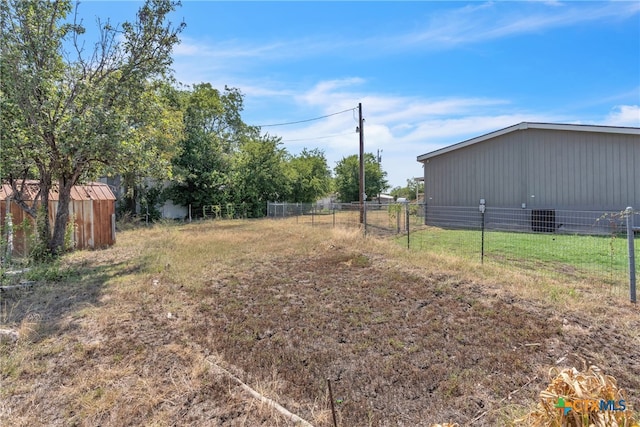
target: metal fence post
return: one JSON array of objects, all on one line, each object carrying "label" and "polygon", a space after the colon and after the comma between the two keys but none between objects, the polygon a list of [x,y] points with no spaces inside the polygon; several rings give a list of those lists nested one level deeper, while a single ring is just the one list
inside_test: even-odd
[{"label": "metal fence post", "polygon": [[484,258],[484,250],[485,244],[484,246],[485,238],[485,212],[481,210],[481,264],[483,264]]},{"label": "metal fence post", "polygon": [[486,200],[484,199],[480,199],[479,210],[481,214],[481,264],[483,264],[484,258],[484,246],[485,222]]},{"label": "metal fence post", "polygon": [[366,197],[363,203],[363,214],[364,232],[364,236],[368,235],[367,234],[367,208]]},{"label": "metal fence post", "polygon": [[424,204],[424,225],[427,225],[427,204],[426,199],[425,197]]},{"label": "metal fence post", "polygon": [[405,203],[405,218],[406,222],[407,240],[407,249],[410,249],[410,226],[409,222],[410,222],[409,202]]},{"label": "metal fence post", "polygon": [[405,218],[405,231],[408,231],[409,229],[409,203],[407,200],[404,204]]},{"label": "metal fence post", "polygon": [[333,228],[335,228],[335,205],[332,206],[333,223]]},{"label": "metal fence post", "polygon": [[626,210],[627,239],[628,243],[629,271],[630,295],[630,300],[632,303],[636,303],[636,285],[635,262],[634,237],[633,222],[633,216],[634,212],[632,207],[627,207]]}]

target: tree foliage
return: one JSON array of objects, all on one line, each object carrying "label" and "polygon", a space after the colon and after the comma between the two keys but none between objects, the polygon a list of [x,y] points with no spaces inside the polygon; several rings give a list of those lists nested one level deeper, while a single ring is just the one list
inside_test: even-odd
[{"label": "tree foliage", "polygon": [[266,205],[268,201],[284,200],[290,192],[289,182],[286,172],[286,150],[280,147],[280,138],[265,135],[258,137],[254,136],[243,141],[233,163],[233,172],[232,187],[236,202],[247,206],[248,214],[252,217],[260,217],[266,215]]},{"label": "tree foliage", "polygon": [[[351,155],[340,160],[334,169],[335,179],[335,188],[338,194],[339,199],[343,202],[359,201],[359,159],[357,155]],[[364,153],[365,183],[365,193],[367,196],[367,200],[371,200],[388,188],[388,183],[386,179],[387,173],[383,171],[375,156],[371,153]]]},{"label": "tree foliage", "polygon": [[299,155],[291,157],[288,162],[289,166],[290,193],[287,199],[291,202],[311,203],[316,201],[330,192],[331,180],[331,172],[329,168],[323,151],[318,149],[307,150],[306,147]]},{"label": "tree foliage", "polygon": [[194,211],[200,212],[202,207],[209,205],[229,203],[232,180],[232,157],[237,154],[242,140],[258,135],[258,131],[247,126],[241,121],[241,112],[243,108],[243,97],[238,89],[226,87],[222,93],[207,83],[193,85],[193,89],[182,93],[183,102],[184,136],[180,142],[180,154],[173,159],[174,180],[167,192],[167,197],[177,204],[185,206],[191,205]]},{"label": "tree foliage", "polygon": [[424,193],[424,182],[419,182],[414,179],[406,179],[407,185],[403,187],[398,186],[393,188],[389,193],[396,198],[405,198],[409,200],[416,200],[417,196],[417,193]]},{"label": "tree foliage", "polygon": [[69,217],[70,191],[82,176],[90,173],[97,164],[112,165],[120,162],[132,152],[125,144],[138,144],[149,139],[138,137],[141,131],[140,116],[131,112],[146,111],[149,83],[166,77],[171,60],[171,51],[184,24],[174,27],[166,18],[178,4],[170,0],[147,0],[139,10],[135,20],[115,27],[108,22],[98,22],[100,37],[91,50],[85,50],[86,42],[82,37],[85,31],[82,23],[66,20],[74,6],[69,0],[9,0],[0,4],[0,89],[2,97],[2,127],[19,129],[18,133],[3,141],[3,148],[16,155],[10,162],[3,155],[2,175],[13,184],[15,200],[31,215],[35,217],[35,207],[21,198],[19,182],[34,173],[40,184],[39,204],[44,210],[48,209],[48,192],[56,183],[59,200],[52,232],[45,230],[48,250],[55,255],[63,247],[65,230]]},{"label": "tree foliage", "polygon": [[158,82],[149,86],[142,95],[142,103],[137,110],[129,112],[131,132],[128,137],[122,144],[122,154],[118,162],[94,169],[94,176],[120,176],[124,191],[119,210],[135,216],[138,212],[138,208],[144,206],[149,207],[150,199],[159,200],[163,182],[173,178],[172,160],[179,153],[179,142],[183,136],[183,126],[182,109],[179,92],[167,82]]},{"label": "tree foliage", "polygon": [[268,135],[261,135],[260,129],[246,125],[242,120],[243,96],[239,89],[227,87],[222,91],[217,90],[208,83],[201,83],[182,93],[183,106],[184,135],[179,145],[180,154],[173,159],[174,180],[165,195],[175,203],[184,206],[191,206],[192,215],[198,216],[203,207],[219,205],[236,204],[242,205],[242,211],[253,218],[265,215],[267,201],[313,202],[329,192],[331,174],[323,152],[316,149],[303,151],[297,156],[290,156],[280,143],[280,138]]}]

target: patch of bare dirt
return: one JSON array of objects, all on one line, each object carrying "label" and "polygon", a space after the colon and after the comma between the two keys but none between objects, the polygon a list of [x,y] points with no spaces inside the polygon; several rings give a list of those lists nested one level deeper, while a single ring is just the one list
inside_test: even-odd
[{"label": "patch of bare dirt", "polygon": [[548,381],[547,372],[550,366],[580,366],[584,363],[596,363],[632,391],[640,390],[640,351],[630,346],[623,334],[610,333],[604,325],[576,332],[565,325],[582,321],[574,314],[569,321],[542,307],[519,302],[512,296],[487,293],[480,284],[462,282],[453,277],[426,272],[422,275],[407,275],[386,266],[383,259],[362,260],[370,256],[347,249],[330,251],[303,259],[278,259],[252,269],[251,274],[222,276],[199,293],[201,316],[197,316],[189,332],[205,347],[224,349],[225,358],[247,373],[247,381],[252,382],[254,373],[274,370],[288,385],[285,395],[288,405],[324,395],[326,377],[335,382],[334,391],[341,401],[338,409],[342,425],[427,425],[444,420],[452,420],[463,425],[495,425],[501,422],[501,407],[508,404],[533,402]]}]

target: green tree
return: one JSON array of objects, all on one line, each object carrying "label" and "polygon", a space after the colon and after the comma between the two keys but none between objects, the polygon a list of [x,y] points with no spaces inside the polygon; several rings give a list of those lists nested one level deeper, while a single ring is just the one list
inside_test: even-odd
[{"label": "green tree", "polygon": [[173,160],[174,181],[165,195],[179,205],[190,206],[197,217],[205,206],[234,204],[238,213],[242,212],[252,217],[265,216],[267,200],[286,200],[292,193],[292,174],[301,185],[297,188],[299,194],[306,190],[307,195],[326,192],[328,188],[326,177],[329,173],[323,153],[317,150],[305,151],[298,157],[291,158],[281,145],[280,138],[260,134],[259,128],[248,126],[242,121],[243,97],[238,89],[225,87],[224,91],[217,90],[208,83],[202,83],[183,93],[184,101],[184,137],[180,143],[180,154]]},{"label": "green tree", "polygon": [[159,82],[149,87],[142,96],[143,102],[139,109],[129,112],[131,133],[128,139],[121,144],[124,154],[118,163],[96,170],[96,175],[121,176],[125,192],[119,209],[134,215],[138,215],[138,206],[145,205],[155,212],[155,206],[150,205],[152,199],[160,199],[163,182],[173,177],[172,161],[179,151],[179,143],[183,137],[183,118],[179,92],[167,82]]},{"label": "green tree", "polygon": [[263,217],[266,213],[266,205],[268,201],[284,200],[290,192],[289,179],[286,173],[286,163],[287,153],[285,149],[281,148],[280,138],[267,135],[262,136],[254,135],[245,140],[241,145],[239,151],[234,158],[232,186],[235,203],[246,205],[248,215],[252,217]]},{"label": "green tree", "polygon": [[130,112],[143,109],[149,82],[164,78],[169,71],[172,50],[184,25],[173,26],[167,22],[167,16],[178,4],[170,0],[147,0],[140,8],[134,21],[114,27],[109,21],[98,22],[100,35],[92,50],[85,50],[84,28],[80,22],[68,22],[67,17],[74,8],[70,0],[8,0],[0,4],[0,88],[3,106],[0,125],[19,129],[20,133],[3,141],[3,148],[19,154],[20,164],[2,165],[2,173],[13,185],[15,199],[27,213],[35,217],[36,211],[23,200],[17,183],[35,170],[40,185],[39,204],[47,216],[49,191],[56,182],[59,200],[52,231],[45,220],[40,235],[45,239],[48,253],[56,255],[63,249],[65,229],[69,218],[69,206],[71,189],[83,175],[90,173],[97,164],[111,165],[119,162],[129,153],[122,145],[133,140],[136,127],[131,125]]},{"label": "green tree", "polygon": [[419,182],[414,179],[407,179],[407,186],[403,187],[398,186],[393,188],[389,193],[396,198],[405,198],[409,200],[416,200],[417,196],[417,193],[424,193],[424,182]]},{"label": "green tree", "polygon": [[[33,148],[29,144],[29,138],[25,129],[20,126],[20,114],[17,107],[13,104],[3,95],[1,81],[0,83],[0,117],[2,121],[0,124],[0,179],[14,178],[12,183],[17,186],[22,187],[19,182],[16,182],[18,178],[27,179],[38,179],[38,172],[32,159],[32,152]],[[27,206],[31,212],[35,212],[36,206]]]},{"label": "green tree", "polygon": [[180,143],[180,154],[174,158],[174,180],[166,195],[176,203],[185,206],[191,205],[193,212],[201,212],[203,206],[228,203],[230,199],[232,159],[239,149],[241,140],[251,134],[257,134],[257,129],[246,126],[242,121],[240,114],[243,108],[242,95],[238,89],[225,87],[223,94],[208,83],[193,85],[192,91],[184,92],[184,137]]},{"label": "green tree", "polygon": [[[334,169],[335,180],[334,184],[340,200],[343,202],[359,201],[359,160],[357,155],[351,155],[340,160]],[[364,157],[365,179],[365,193],[367,196],[367,200],[371,200],[388,188],[388,183],[386,180],[387,173],[383,171],[380,164],[376,161],[376,157],[371,153],[365,153]]]},{"label": "green tree", "polygon": [[289,177],[291,184],[291,193],[288,198],[289,202],[313,203],[330,192],[331,178],[331,172],[329,168],[323,151],[318,149],[307,150],[306,148],[297,156],[291,157],[288,162],[289,170]]}]

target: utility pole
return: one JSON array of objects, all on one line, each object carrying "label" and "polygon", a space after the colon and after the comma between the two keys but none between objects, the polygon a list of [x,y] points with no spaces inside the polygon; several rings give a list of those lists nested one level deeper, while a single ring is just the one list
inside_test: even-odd
[{"label": "utility pole", "polygon": [[364,224],[365,219],[364,214],[365,205],[364,204],[366,199],[365,194],[365,179],[364,172],[365,174],[364,161],[364,133],[363,126],[364,122],[362,112],[362,105],[360,102],[358,106],[359,112],[359,180],[360,224]]},{"label": "utility pole", "polygon": [[[381,170],[381,155],[380,153],[384,150],[378,149],[377,152],[377,161],[380,172]],[[378,190],[377,196],[378,200],[378,201],[379,206],[381,202],[380,199],[380,190]]]}]

